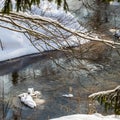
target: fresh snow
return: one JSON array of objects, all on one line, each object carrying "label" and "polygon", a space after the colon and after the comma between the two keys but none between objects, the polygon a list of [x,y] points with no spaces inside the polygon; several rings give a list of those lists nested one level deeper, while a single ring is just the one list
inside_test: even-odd
[{"label": "fresh snow", "polygon": [[118,116],[112,115],[104,116],[100,114],[96,113],[91,115],[87,114],[77,114],[73,115],[65,116],[59,118],[49,119],[52,120],[120,120],[120,116]]},{"label": "fresh snow", "polygon": [[0,28],[0,40],[2,41],[3,51],[1,47],[0,48],[0,61],[8,60],[14,58],[30,54],[36,53],[40,52],[38,50],[34,48],[32,44],[31,45],[30,41],[25,38],[25,36],[24,36],[20,33],[15,32],[2,28]]},{"label": "fresh snow", "polygon": [[110,4],[111,5],[115,6],[119,6],[120,4],[118,1],[119,0],[113,0],[115,1],[111,1]]}]

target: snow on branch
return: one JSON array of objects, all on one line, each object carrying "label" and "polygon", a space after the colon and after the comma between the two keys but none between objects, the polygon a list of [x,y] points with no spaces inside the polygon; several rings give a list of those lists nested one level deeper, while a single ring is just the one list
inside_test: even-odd
[{"label": "snow on branch", "polygon": [[62,42],[64,41],[67,46],[71,46],[69,41],[66,39],[71,39],[73,36],[73,39],[77,39],[76,41],[74,40],[74,44],[80,42],[81,39],[85,41],[89,41],[88,40],[92,41],[96,41],[103,42],[107,44],[109,44],[113,46],[116,45],[120,45],[120,43],[109,40],[96,38],[95,36],[90,36],[85,32],[81,32],[81,31],[77,29],[70,28],[67,26],[63,24],[65,23],[61,23],[58,21],[47,17],[36,15],[32,15],[20,13],[10,12],[9,15],[2,15],[4,14],[0,13],[0,19],[1,21],[9,24],[15,27],[10,28],[9,26],[5,26],[1,24],[0,23],[0,27],[11,29],[11,30],[21,32],[27,33],[32,36],[36,38],[37,40],[39,39],[43,40],[44,38],[44,43],[45,41],[47,45],[49,43],[46,41],[50,40],[56,44],[58,49],[58,47],[62,47],[61,39],[62,37]]},{"label": "snow on branch", "polygon": [[115,114],[119,114],[120,116],[120,86],[117,86],[115,89],[111,90],[103,91],[91,94],[89,97],[90,100],[99,100],[97,101],[101,103],[101,105],[104,105],[106,111],[109,109],[115,110],[114,111]]},{"label": "snow on branch", "polygon": [[90,98],[91,98],[95,99],[96,97],[103,96],[107,95],[107,96],[111,94],[111,95],[117,93],[119,90],[120,92],[120,86],[117,86],[115,89],[111,90],[103,91],[91,94],[89,97]]}]

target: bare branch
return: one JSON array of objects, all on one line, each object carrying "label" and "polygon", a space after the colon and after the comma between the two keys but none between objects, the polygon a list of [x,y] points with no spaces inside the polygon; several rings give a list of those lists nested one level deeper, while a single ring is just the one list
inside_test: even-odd
[{"label": "bare branch", "polygon": [[[44,34],[37,30],[38,31],[34,30],[29,29],[31,28],[26,28],[25,25],[19,24],[18,23],[14,21],[14,20],[18,19],[16,20],[28,21],[28,20],[33,24],[37,24],[38,26],[43,28],[43,26],[50,25],[54,26],[53,27],[58,29],[58,28],[63,30],[77,37],[77,36],[86,40],[95,41],[103,42],[106,43],[110,44],[114,46],[115,45],[120,45],[120,43],[118,42],[116,42],[109,40],[96,38],[95,36],[87,36],[89,35],[85,33],[81,33],[80,31],[68,28],[63,25],[57,21],[56,20],[52,20],[52,19],[40,16],[35,16],[27,15],[20,13],[11,12],[9,15],[5,15],[3,16],[1,13],[0,16],[1,20],[6,22],[5,18],[11,20],[11,22],[9,21],[7,19],[7,23],[8,21],[9,23],[18,27],[26,31],[33,36],[37,37],[36,36],[38,37],[36,38],[45,38],[49,40],[51,39],[51,36],[48,37],[48,36]],[[57,39],[58,35],[57,37],[52,31],[52,35],[51,33],[52,36],[55,35]],[[48,29],[46,28],[44,27],[44,29]],[[4,17],[4,19],[2,18]],[[42,23],[42,27],[41,25]]]}]

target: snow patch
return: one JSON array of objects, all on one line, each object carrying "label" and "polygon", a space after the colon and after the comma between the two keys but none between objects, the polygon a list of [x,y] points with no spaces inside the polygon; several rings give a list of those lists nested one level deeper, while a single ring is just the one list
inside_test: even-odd
[{"label": "snow patch", "polygon": [[118,1],[119,0],[113,0],[115,1],[111,1],[110,4],[111,5],[115,6],[119,6],[120,4]]},{"label": "snow patch", "polygon": [[86,114],[77,114],[73,115],[65,116],[59,118],[51,119],[52,120],[120,120],[120,116],[119,116],[112,115],[104,116],[100,114],[97,113],[95,114],[90,115]]}]

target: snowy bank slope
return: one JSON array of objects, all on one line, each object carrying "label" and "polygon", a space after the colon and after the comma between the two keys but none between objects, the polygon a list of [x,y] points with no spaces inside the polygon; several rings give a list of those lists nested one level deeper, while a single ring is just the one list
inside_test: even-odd
[{"label": "snowy bank slope", "polygon": [[[20,33],[13,31],[8,30],[0,27],[0,42],[1,40],[0,49],[0,57],[0,61],[8,60],[14,58],[30,54],[37,53],[45,51],[52,50],[55,48],[58,49],[58,46],[52,41],[48,40],[49,45],[45,45],[47,44],[41,40],[39,40],[39,46],[37,46],[39,49],[39,51],[32,45],[37,43],[30,44],[32,43],[26,38],[26,36],[22,33]],[[57,9],[57,5],[43,1],[40,5],[39,7],[33,6],[31,10],[24,14],[27,15],[36,15],[48,18],[50,18],[59,22],[65,26],[71,29],[78,30],[82,31],[80,32],[85,32],[86,30],[81,26],[79,24],[75,18],[69,13],[67,13],[61,9]],[[59,32],[54,28],[49,25],[49,27],[48,25],[49,30],[48,32],[40,28],[32,28],[39,31],[46,35],[50,35],[49,31],[51,30],[53,30],[54,34],[56,34],[59,36],[57,40],[59,40],[61,45],[62,46],[66,47],[68,43],[60,38],[61,33],[63,34],[66,40],[69,40],[69,45],[73,46],[77,43],[79,42],[77,38],[76,37],[71,35],[65,31],[61,30],[58,30],[61,32]],[[13,26],[7,23],[3,22],[0,21],[0,24],[6,26],[13,28]],[[25,26],[25,23],[27,28],[28,27],[30,26],[26,24],[26,23],[22,22],[24,23],[20,23],[20,24]],[[85,40],[81,39],[81,44],[86,42]],[[34,39],[36,38],[32,37],[32,41],[34,41]],[[54,46],[54,48],[53,48],[49,46]],[[56,40],[55,37],[54,39]],[[46,25],[45,27],[47,27]]]},{"label": "snowy bank slope", "polygon": [[10,59],[17,57],[18,57],[34,53],[37,53],[38,52],[32,45],[29,40],[26,39],[25,36],[22,35],[22,34],[15,32],[2,28],[0,28],[0,38],[2,42],[3,50],[1,47],[0,50],[0,61],[2,61]]},{"label": "snowy bank slope", "polygon": [[120,116],[111,115],[107,116],[103,116],[100,114],[97,113],[92,115],[82,114],[77,114],[73,115],[65,116],[59,118],[51,119],[52,120],[120,120]]}]

